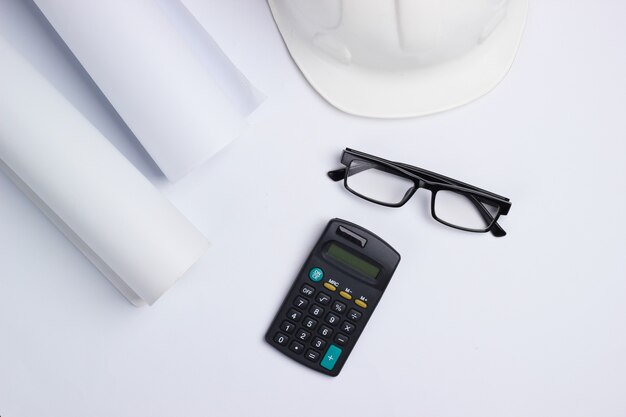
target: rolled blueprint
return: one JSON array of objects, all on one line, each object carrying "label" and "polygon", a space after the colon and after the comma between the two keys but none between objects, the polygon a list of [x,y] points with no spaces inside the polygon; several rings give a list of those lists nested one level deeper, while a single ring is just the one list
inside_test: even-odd
[{"label": "rolled blueprint", "polygon": [[37,5],[156,163],[170,180],[175,181],[214,154],[239,135],[245,124],[244,116],[259,104],[259,94],[222,52],[209,35],[178,0],[117,0],[95,1],[60,0],[34,0]]},{"label": "rolled blueprint", "polygon": [[152,304],[207,251],[208,243],[198,230],[142,176],[130,162],[53,87],[0,36],[0,152],[0,167],[38,206],[52,221],[118,289],[124,295],[135,305]]}]

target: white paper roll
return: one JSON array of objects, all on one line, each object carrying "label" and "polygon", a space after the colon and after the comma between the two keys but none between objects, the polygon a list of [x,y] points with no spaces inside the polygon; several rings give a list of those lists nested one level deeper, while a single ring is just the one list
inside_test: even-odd
[{"label": "white paper roll", "polygon": [[151,304],[194,264],[207,249],[208,243],[195,227],[174,207],[73,106],[0,37],[0,155],[0,166],[60,229],[134,305]]},{"label": "white paper roll", "polygon": [[258,105],[260,96],[215,44],[208,33],[202,29],[178,0],[117,0],[95,1],[59,0],[35,0],[35,2],[160,168],[170,180],[177,180],[218,151],[238,135],[245,124],[243,116]]}]

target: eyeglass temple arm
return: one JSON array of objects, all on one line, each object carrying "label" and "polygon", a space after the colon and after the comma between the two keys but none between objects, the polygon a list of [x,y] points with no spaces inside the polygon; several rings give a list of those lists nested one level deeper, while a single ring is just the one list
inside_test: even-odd
[{"label": "eyeglass temple arm", "polygon": [[[344,180],[347,169],[345,168],[341,168],[334,170],[327,173],[330,179],[336,182]],[[358,166],[350,168],[350,172],[349,176],[351,176],[367,170],[371,169],[371,166],[365,165],[361,165],[363,166]],[[387,170],[387,172],[396,172],[386,169],[386,167],[379,167],[379,169]]]},{"label": "eyeglass temple arm", "polygon": [[[489,224],[493,221],[493,217],[480,201],[475,197],[471,195],[470,201],[474,204],[484,221]],[[335,170],[329,171],[327,174],[331,180],[338,182],[345,179],[346,172],[346,168],[340,168]],[[506,235],[506,231],[496,222],[491,227],[490,231],[494,236],[498,237],[502,237]],[[351,175],[371,168],[367,166],[353,168]]]}]

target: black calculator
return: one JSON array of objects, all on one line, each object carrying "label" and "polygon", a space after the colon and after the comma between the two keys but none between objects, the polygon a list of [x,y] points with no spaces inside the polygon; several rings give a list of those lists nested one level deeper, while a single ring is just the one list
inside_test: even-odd
[{"label": "black calculator", "polygon": [[310,368],[328,375],[337,376],[345,363],[382,296],[400,260],[400,255],[391,246],[374,234],[355,224],[339,219],[332,219],[306,261],[265,336],[266,341],[284,354]]}]

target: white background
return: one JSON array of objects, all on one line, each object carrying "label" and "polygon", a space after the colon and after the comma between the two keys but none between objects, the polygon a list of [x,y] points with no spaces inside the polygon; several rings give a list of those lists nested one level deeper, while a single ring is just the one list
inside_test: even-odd
[{"label": "white background", "polygon": [[[513,70],[491,94],[461,108],[429,117],[396,121],[371,120],[344,115],[327,104],[306,83],[290,59],[264,0],[187,0],[235,64],[268,96],[243,136],[193,174],[174,185],[167,182],[48,25],[43,22],[30,1],[0,0],[0,32],[22,51],[214,244],[206,257],[152,307],[136,309],[126,301],[5,176],[0,176],[0,413],[1,417],[170,416],[318,416],[325,415],[459,417],[622,417],[626,415],[626,58],[626,4],[619,0],[591,2],[557,0],[532,2],[526,31]],[[263,335],[306,256],[328,220],[334,216],[354,221],[382,236],[404,256],[378,308],[339,377],[331,378],[312,372],[279,354],[263,341]],[[511,197],[514,206],[501,223],[509,234],[504,238],[458,232],[440,225],[428,217],[426,191],[397,211],[365,203],[326,178],[325,171],[337,168],[341,151],[346,146],[427,168]]]}]

